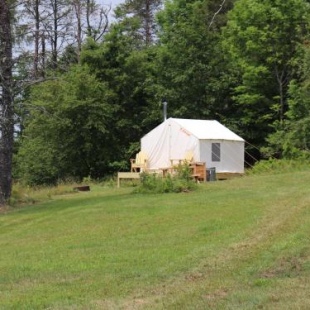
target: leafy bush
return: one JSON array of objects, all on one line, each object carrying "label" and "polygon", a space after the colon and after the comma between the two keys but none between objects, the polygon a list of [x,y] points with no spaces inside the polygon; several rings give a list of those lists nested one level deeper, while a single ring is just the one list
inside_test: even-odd
[{"label": "leafy bush", "polygon": [[168,174],[168,176],[164,178],[155,174],[146,173],[142,173],[140,178],[141,182],[139,186],[135,189],[134,193],[164,193],[175,192],[177,193],[181,192],[185,192],[193,190],[196,188],[196,183],[192,180],[191,175],[190,169],[188,165],[179,165],[176,169],[175,174]]},{"label": "leafy bush", "polygon": [[256,163],[253,168],[247,171],[247,174],[256,174],[271,173],[273,174],[278,173],[289,172],[305,170],[309,170],[309,160],[306,159],[302,160],[274,159],[270,159],[268,160],[262,160]]}]

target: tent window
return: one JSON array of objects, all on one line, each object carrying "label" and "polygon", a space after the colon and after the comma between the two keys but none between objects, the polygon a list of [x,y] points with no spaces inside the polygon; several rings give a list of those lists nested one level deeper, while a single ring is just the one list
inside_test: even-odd
[{"label": "tent window", "polygon": [[220,162],[221,154],[221,150],[220,145],[221,147],[220,143],[212,143],[212,161],[215,162]]}]

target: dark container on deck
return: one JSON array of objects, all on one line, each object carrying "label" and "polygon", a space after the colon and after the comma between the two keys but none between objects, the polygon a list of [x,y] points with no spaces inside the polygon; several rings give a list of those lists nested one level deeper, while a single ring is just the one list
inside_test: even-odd
[{"label": "dark container on deck", "polygon": [[216,168],[214,167],[210,167],[212,168],[208,168],[207,171],[207,179],[208,183],[210,181],[216,181]]}]

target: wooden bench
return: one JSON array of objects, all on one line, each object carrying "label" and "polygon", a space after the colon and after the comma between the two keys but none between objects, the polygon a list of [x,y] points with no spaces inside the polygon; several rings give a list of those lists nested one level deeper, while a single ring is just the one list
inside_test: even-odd
[{"label": "wooden bench", "polygon": [[140,179],[140,173],[136,172],[118,172],[117,181],[117,187],[120,187],[120,180],[123,179]]}]

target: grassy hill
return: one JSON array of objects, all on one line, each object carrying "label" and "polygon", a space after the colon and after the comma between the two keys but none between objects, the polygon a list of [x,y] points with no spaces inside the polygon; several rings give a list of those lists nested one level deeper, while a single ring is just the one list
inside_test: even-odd
[{"label": "grassy hill", "polygon": [[198,190],[192,193],[152,195],[132,194],[130,187],[121,189],[92,186],[91,192],[81,192],[52,197],[49,201],[0,214],[0,309],[310,309],[310,169],[308,171],[270,175],[249,176],[233,180],[200,184]]}]

